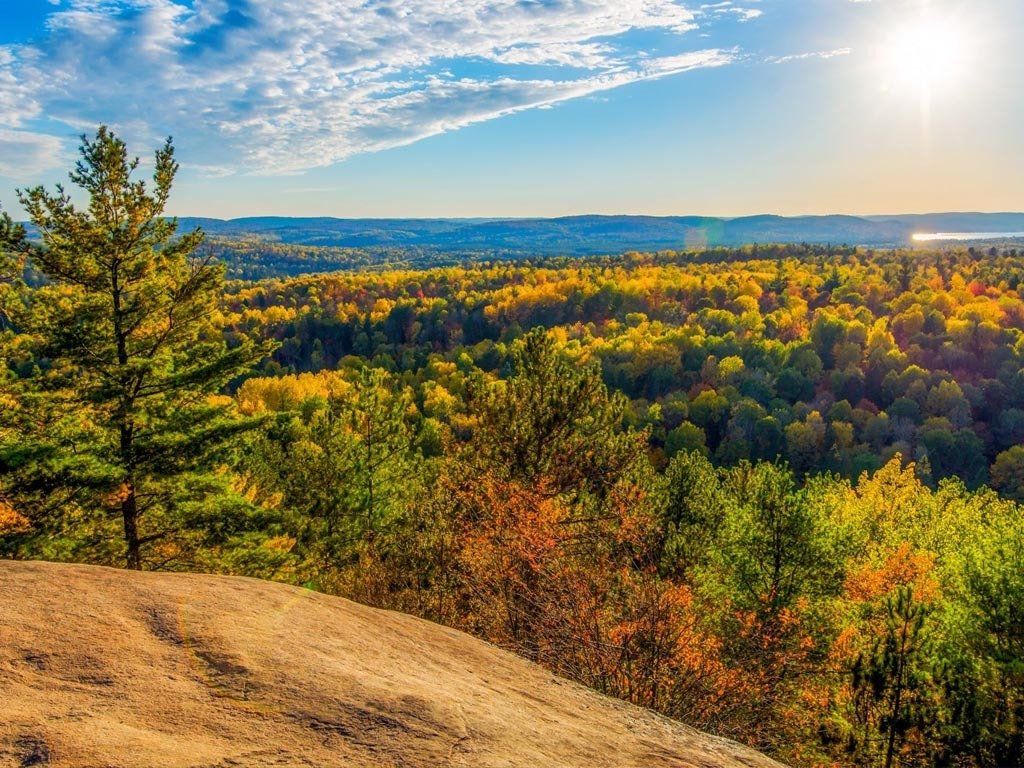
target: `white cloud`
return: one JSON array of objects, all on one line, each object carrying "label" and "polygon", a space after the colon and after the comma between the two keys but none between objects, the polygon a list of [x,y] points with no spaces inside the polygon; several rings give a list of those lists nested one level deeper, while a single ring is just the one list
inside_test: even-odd
[{"label": "white cloud", "polygon": [[[735,16],[739,21],[744,22],[753,20],[759,18],[763,15],[763,9],[737,5],[731,0],[722,0],[718,2],[701,5],[701,10],[705,15],[720,16],[731,14]],[[761,0],[748,0],[748,2],[758,2]]]},{"label": "white cloud", "polygon": [[231,168],[242,171],[280,173],[327,165],[357,154],[398,146],[495,117],[603,91],[637,81],[730,62],[733,52],[714,49],[682,55],[647,55],[627,45],[622,36],[639,29],[673,38],[696,29],[698,14],[674,0],[243,0],[71,0],[50,15],[46,39],[33,45],[0,47],[0,127],[27,129],[37,117],[57,120],[84,132],[105,121],[134,142],[152,144],[171,132],[185,157],[210,174]]},{"label": "white cloud", "polygon": [[516,46],[496,53],[490,56],[491,60],[505,64],[548,65],[569,66],[583,68],[599,68],[622,63],[615,55],[615,50],[612,46],[602,43],[554,43],[546,45],[528,44]]},{"label": "white cloud", "polygon": [[0,176],[10,177],[17,181],[28,181],[45,171],[59,166],[62,162],[62,141],[57,137],[26,131],[11,130],[0,128]]},{"label": "white cloud", "polygon": [[849,55],[853,49],[845,47],[831,50],[807,52],[782,56],[773,56],[766,59],[767,63],[773,63],[778,64],[811,59],[823,59],[825,60]]}]

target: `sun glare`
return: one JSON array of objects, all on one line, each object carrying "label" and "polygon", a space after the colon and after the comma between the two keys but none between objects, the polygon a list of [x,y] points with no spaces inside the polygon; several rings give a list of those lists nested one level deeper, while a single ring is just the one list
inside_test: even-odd
[{"label": "sun glare", "polygon": [[921,97],[929,99],[957,85],[968,72],[969,66],[970,43],[967,32],[951,18],[922,15],[896,29],[885,48],[885,67],[891,88],[911,91]]}]

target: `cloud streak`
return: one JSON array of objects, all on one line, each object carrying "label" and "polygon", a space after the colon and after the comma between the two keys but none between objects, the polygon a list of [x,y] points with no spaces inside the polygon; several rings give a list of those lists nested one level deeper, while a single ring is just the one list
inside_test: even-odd
[{"label": "cloud streak", "polygon": [[698,28],[704,13],[671,0],[356,0],[68,0],[49,16],[45,37],[30,45],[0,47],[0,153],[17,142],[32,149],[25,157],[36,164],[56,161],[58,140],[46,135],[39,121],[85,131],[104,121],[130,139],[151,144],[171,132],[189,160],[213,172],[287,173],[336,163],[354,155],[410,144],[423,138],[528,109],[542,107],[642,81],[730,63],[737,53],[717,48],[685,53],[648,53],[628,41],[631,35],[661,36],[657,51],[679,47],[679,38]]},{"label": "cloud streak", "polygon": [[808,52],[788,55],[767,57],[766,62],[776,64],[781,64],[796,61],[804,61],[814,59],[826,60],[849,55],[852,53],[852,49],[847,47],[829,50]]}]

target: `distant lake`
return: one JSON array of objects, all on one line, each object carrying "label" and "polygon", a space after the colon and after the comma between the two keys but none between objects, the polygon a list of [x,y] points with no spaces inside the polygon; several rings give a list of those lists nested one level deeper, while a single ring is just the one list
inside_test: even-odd
[{"label": "distant lake", "polygon": [[965,241],[980,240],[1024,238],[1024,232],[1002,232],[944,233],[916,233],[912,236],[914,241]]}]

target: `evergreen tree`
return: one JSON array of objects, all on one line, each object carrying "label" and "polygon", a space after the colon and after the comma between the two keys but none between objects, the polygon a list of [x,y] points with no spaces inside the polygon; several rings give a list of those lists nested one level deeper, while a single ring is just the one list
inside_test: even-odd
[{"label": "evergreen tree", "polygon": [[915,600],[910,587],[902,587],[895,596],[887,600],[885,631],[867,652],[860,655],[852,669],[851,684],[853,692],[855,730],[851,734],[849,749],[858,765],[891,767],[899,763],[899,752],[908,734],[924,725],[927,714],[927,695],[930,678],[928,674],[928,639],[924,630],[928,611],[925,605]]},{"label": "evergreen tree", "polygon": [[276,429],[257,445],[252,464],[266,485],[282,491],[282,505],[294,515],[292,526],[298,546],[298,552],[316,572],[335,572],[358,563],[360,557],[388,544],[388,539],[399,524],[412,496],[419,490],[427,471],[417,444],[417,436],[406,415],[411,403],[407,391],[380,369],[364,368],[352,389],[326,399],[312,398],[301,404],[299,416],[285,415]]},{"label": "evergreen tree", "polygon": [[[24,420],[22,434],[0,446],[0,468],[44,507],[62,491],[88,511],[120,520],[125,565],[137,569],[175,559],[174,537],[211,510],[209,504],[228,489],[216,469],[218,454],[236,434],[252,428],[257,422],[236,417],[230,403],[216,397],[226,385],[265,356],[271,345],[245,342],[227,349],[217,317],[223,282],[222,266],[195,254],[204,237],[199,229],[176,237],[177,221],[163,216],[178,167],[170,139],[155,155],[152,189],[134,176],[139,160],[129,158],[124,142],[102,126],[93,140],[83,136],[79,159],[69,177],[88,199],[82,209],[60,185],[52,193],[40,186],[19,192],[19,199],[39,235],[39,243],[18,239],[17,248],[45,278],[46,285],[30,293],[14,320],[33,348],[37,373],[21,382],[26,398],[23,404],[39,417]],[[221,520],[212,527],[221,531],[228,524]]]},{"label": "evergreen tree", "polygon": [[384,372],[378,369],[365,368],[361,375],[355,400],[346,410],[345,415],[352,431],[358,438],[358,449],[354,458],[355,492],[354,505],[361,535],[371,546],[382,529],[387,527],[400,513],[404,492],[412,487],[412,479],[417,471],[418,452],[415,446],[415,435],[406,420],[406,412],[411,402],[403,389],[394,390]]},{"label": "evergreen tree", "polygon": [[718,534],[724,511],[722,502],[724,495],[718,475],[711,463],[704,455],[695,451],[676,453],[664,473],[665,496],[661,522],[664,533],[661,568],[665,575],[679,578],[691,576],[694,569],[705,562]]},{"label": "evergreen tree", "polygon": [[472,461],[529,484],[544,483],[553,494],[588,492],[600,497],[621,479],[642,453],[643,447],[636,434],[621,431],[621,417],[625,402],[622,396],[608,392],[596,364],[580,365],[565,357],[543,328],[536,328],[518,342],[513,350],[512,375],[499,385],[471,397],[471,408],[478,415],[479,423],[469,448]]},{"label": "evergreen tree", "polygon": [[11,302],[16,299],[16,289],[20,286],[23,269],[23,259],[19,258],[18,251],[24,248],[25,232],[23,227],[15,223],[6,212],[0,212],[0,333],[9,328],[10,308]]}]

